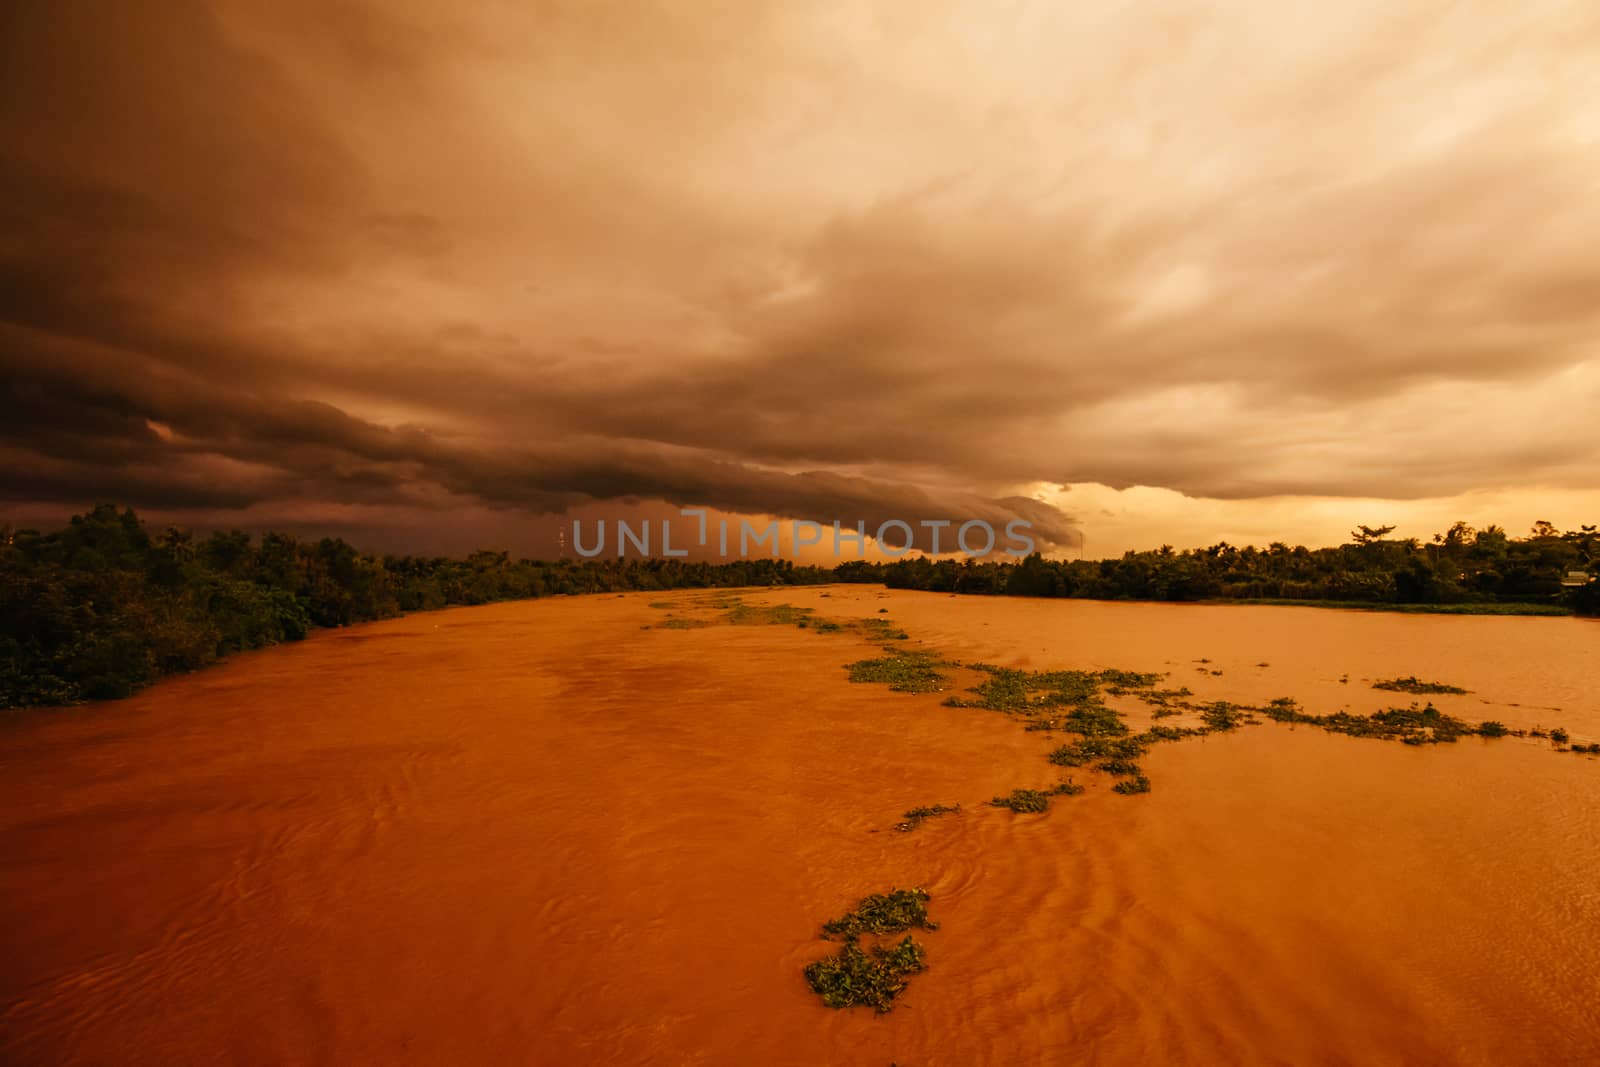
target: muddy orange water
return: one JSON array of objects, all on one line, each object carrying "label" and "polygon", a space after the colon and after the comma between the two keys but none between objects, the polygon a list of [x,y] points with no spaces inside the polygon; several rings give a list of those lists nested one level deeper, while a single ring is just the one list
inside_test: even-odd
[{"label": "muddy orange water", "polygon": [[[97,707],[17,714],[0,723],[0,1060],[12,1064],[931,1064],[1184,1063],[1516,1064],[1600,1062],[1600,761],[1523,738],[1415,748],[1272,724],[1156,747],[1144,761],[1155,791],[1123,798],[1092,774],[1090,791],[1031,817],[982,806],[993,794],[1055,782],[1047,735],[1026,733],[1005,716],[846,681],[842,666],[869,648],[859,636],[772,626],[661,629],[660,593],[458,609],[318,635]],[[1311,711],[1370,710],[1409,699],[1370,690],[1370,679],[1415,673],[1473,690],[1438,702],[1455,714],[1600,738],[1600,624],[1568,619],[1419,617],[1272,607],[1131,605],[983,599],[838,587],[746,596],[892,620],[949,655],[1016,666],[1161,669],[1205,698],[1298,697]],[[887,1015],[825,1009],[802,982],[802,966],[829,951],[816,928],[869,891],[925,885],[941,930],[925,935],[929,965]],[[905,834],[890,829],[906,807],[961,802],[965,811]]]}]

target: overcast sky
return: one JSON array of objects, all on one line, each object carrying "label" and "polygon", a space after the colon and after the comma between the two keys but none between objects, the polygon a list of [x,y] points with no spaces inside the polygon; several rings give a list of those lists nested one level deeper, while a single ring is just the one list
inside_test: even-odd
[{"label": "overcast sky", "polygon": [[40,524],[109,498],[172,521],[341,533],[380,547],[460,550],[481,542],[546,555],[562,514],[666,513],[670,504],[819,519],[1028,518],[1050,551],[1098,555],[1163,544],[1334,542],[1359,521],[1424,536],[1458,518],[1522,530],[1537,517],[1568,527],[1600,516],[1600,10],[1593,0],[1268,2],[647,2],[52,2],[13,0],[0,20],[0,516]]}]

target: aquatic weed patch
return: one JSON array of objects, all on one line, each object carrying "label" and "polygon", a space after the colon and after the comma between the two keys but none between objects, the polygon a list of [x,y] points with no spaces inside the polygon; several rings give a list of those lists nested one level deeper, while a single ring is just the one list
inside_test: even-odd
[{"label": "aquatic weed patch", "polygon": [[960,804],[951,805],[936,804],[936,805],[915,807],[904,812],[902,816],[903,821],[897,824],[895,828],[902,832],[908,832],[915,829],[928,819],[962,812]]},{"label": "aquatic weed patch", "polygon": [[864,1006],[871,1006],[880,1014],[890,1012],[894,1000],[907,986],[909,977],[926,969],[926,949],[908,935],[892,947],[876,945],[865,951],[852,941],[842,946],[835,955],[813,962],[804,969],[804,976],[811,989],[820,996],[826,1006],[836,1009]]},{"label": "aquatic weed patch", "polygon": [[[1358,715],[1343,711],[1321,715],[1304,713],[1291,701],[1284,700],[1268,706],[1266,713],[1276,721],[1308,725],[1347,736],[1396,741],[1412,745],[1452,743],[1462,737],[1480,733],[1480,727],[1445,713],[1430,703],[1421,707],[1413,704],[1405,708],[1391,708],[1365,715]],[[1502,736],[1507,731],[1502,725],[1500,734],[1493,729],[1500,724],[1492,724],[1486,736]]]},{"label": "aquatic weed patch", "polygon": [[1464,695],[1470,691],[1450,684],[1425,681],[1415,676],[1406,677],[1376,681],[1372,683],[1372,688],[1385,691],[1401,692],[1412,695]]},{"label": "aquatic weed patch", "polygon": [[758,605],[745,603],[741,600],[733,603],[722,618],[731,625],[777,625],[808,626],[816,609],[783,603],[771,605]]},{"label": "aquatic weed patch", "polygon": [[823,937],[832,939],[853,940],[863,934],[892,934],[914,929],[937,930],[938,924],[930,920],[927,913],[927,903],[932,897],[922,888],[895,889],[886,894],[873,894],[861,899],[854,910],[824,924],[822,928]]},{"label": "aquatic weed patch", "polygon": [[1141,701],[1153,708],[1153,715],[1158,718],[1179,715],[1188,709],[1187,699],[1195,694],[1187,686],[1173,689],[1145,689],[1136,694]]},{"label": "aquatic weed patch", "polygon": [[1042,813],[1048,810],[1052,797],[1062,795],[1077,795],[1084,792],[1084,787],[1068,780],[1049,790],[1016,789],[1009,795],[994,797],[989,803],[994,807],[1007,809],[1015,813],[1027,814]]},{"label": "aquatic weed patch", "polygon": [[1136,760],[1145,753],[1153,739],[1146,735],[1132,735],[1118,738],[1088,737],[1062,745],[1048,754],[1049,761],[1059,766],[1082,767],[1109,760]]},{"label": "aquatic weed patch", "polygon": [[898,626],[886,619],[867,618],[856,621],[855,626],[866,636],[870,639],[878,641],[896,641],[909,640],[909,634]]},{"label": "aquatic weed patch", "polygon": [[948,688],[948,676],[940,669],[955,665],[928,652],[915,650],[889,649],[886,656],[853,662],[846,666],[850,682],[887,684],[892,691],[917,693],[934,692]]},{"label": "aquatic weed patch", "polygon": [[681,616],[670,616],[657,624],[658,628],[677,630],[683,630],[703,628],[714,625],[711,621],[695,617]]},{"label": "aquatic weed patch", "polygon": [[1252,713],[1254,709],[1224,701],[1217,701],[1198,708],[1200,715],[1208,730],[1216,732],[1230,731],[1258,721]]},{"label": "aquatic weed patch", "polygon": [[1096,671],[1067,670],[1036,672],[973,663],[972,668],[988,675],[978,685],[969,690],[970,696],[956,696],[947,700],[946,705],[954,707],[975,707],[1006,712],[1027,712],[1073,705],[1085,708],[1100,703],[1103,692],[1119,695],[1154,686],[1160,679],[1159,675],[1116,670]]}]

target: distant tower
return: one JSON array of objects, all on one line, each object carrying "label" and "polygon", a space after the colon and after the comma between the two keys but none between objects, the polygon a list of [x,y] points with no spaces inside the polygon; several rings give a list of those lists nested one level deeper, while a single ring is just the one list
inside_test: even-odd
[{"label": "distant tower", "polygon": [[567,558],[567,534],[564,524],[558,531],[558,558],[564,560]]}]

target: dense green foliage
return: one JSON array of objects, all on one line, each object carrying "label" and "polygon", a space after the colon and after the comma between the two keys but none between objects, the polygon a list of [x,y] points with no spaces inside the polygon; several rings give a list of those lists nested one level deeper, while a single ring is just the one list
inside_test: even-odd
[{"label": "dense green foliage", "polygon": [[938,925],[929,919],[926,906],[931,897],[924,889],[917,888],[907,890],[895,889],[886,894],[872,894],[862,899],[854,910],[822,925],[823,937],[853,941],[863,934],[886,934],[901,933],[914,928],[936,930]]},{"label": "dense green foliage", "polygon": [[151,532],[132,511],[102,506],[53,533],[0,530],[0,707],[57,704],[126,695],[162,676],[199,668],[230,653],[303,638],[310,629],[390,617],[406,611],[551,595],[682,588],[807,584],[833,580],[829,571],[769,558],[713,564],[674,560],[514,561],[504,552],[477,552],[465,559],[371,556],[336,538],[311,542],[272,532],[256,540],[241,532],[216,533],[201,540],[178,528]]},{"label": "dense green foliage", "polygon": [[1415,695],[1436,695],[1440,694],[1457,695],[1464,695],[1469,691],[1451,684],[1424,681],[1414,676],[1408,676],[1403,678],[1381,680],[1372,683],[1372,688],[1381,690],[1407,693]]},{"label": "dense green foliage", "polygon": [[934,692],[948,688],[948,678],[939,668],[953,666],[930,652],[901,650],[891,646],[885,649],[887,655],[881,658],[861,660],[848,664],[849,680],[853,682],[887,684],[892,690],[904,692]]},{"label": "dense green foliage", "polygon": [[[876,945],[865,951],[856,943],[861,936],[899,934],[913,929],[936,930],[939,925],[928,917],[927,903],[931,898],[927,891],[918,888],[871,895],[862,899],[852,912],[823,924],[822,937],[846,942],[836,954],[808,965],[804,972],[807,982],[828,1007],[872,1006],[880,1013],[889,1011],[894,998],[905,989],[908,977],[925,969],[925,949],[909,935],[893,946]],[[941,807],[926,811],[940,813],[956,810]]]},{"label": "dense green foliage", "polygon": [[1070,779],[1049,790],[1015,789],[1011,794],[992,798],[990,802],[991,806],[1010,810],[1020,814],[1031,814],[1042,813],[1048,810],[1051,796],[1063,795],[1068,796],[1079,795],[1085,791],[1085,787],[1076,784]]},{"label": "dense green foliage", "polygon": [[1175,601],[1219,599],[1335,602],[1353,605],[1425,605],[1463,608],[1499,604],[1563,606],[1580,613],[1600,614],[1600,582],[1565,590],[1561,580],[1570,571],[1592,571],[1600,564],[1600,536],[1591,524],[1563,534],[1547,523],[1537,524],[1526,538],[1513,538],[1494,525],[1479,531],[1459,522],[1428,542],[1388,539],[1391,528],[1360,527],[1343,546],[1315,550],[1275,543],[1264,549],[1226,544],[1179,552],[1169,546],[1107,560],[1048,560],[1036,554],[1016,563],[910,558],[889,563],[854,561],[835,568],[839,581],[880,582],[890,587],[957,593]]},{"label": "dense green foliage", "polygon": [[832,1009],[871,1005],[881,1014],[890,1011],[895,997],[905,989],[908,977],[924,970],[926,955],[923,946],[908,935],[892,947],[878,945],[865,952],[854,942],[844,944],[835,955],[814,962],[805,968],[804,975],[810,987]]}]

